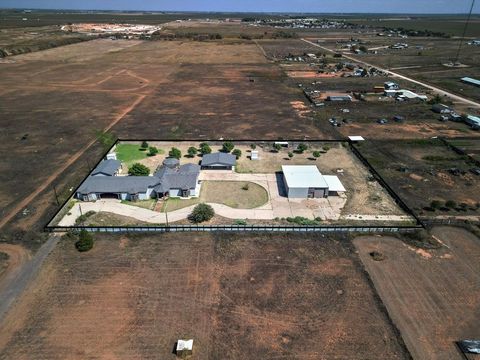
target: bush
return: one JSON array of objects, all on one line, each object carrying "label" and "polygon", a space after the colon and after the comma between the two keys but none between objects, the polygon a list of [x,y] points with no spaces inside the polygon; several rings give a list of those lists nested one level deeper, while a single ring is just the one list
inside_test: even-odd
[{"label": "bush", "polygon": [[251,149],[254,150],[256,149],[256,144],[253,144],[253,142],[250,146]]},{"label": "bush", "polygon": [[299,144],[298,144],[297,148],[297,152],[302,153],[309,148],[308,147],[306,144],[302,143],[301,143]]},{"label": "bush", "polygon": [[128,174],[132,176],[148,176],[150,173],[150,169],[146,166],[140,163],[134,163],[128,170]]},{"label": "bush", "polygon": [[172,147],[170,151],[169,152],[169,157],[174,157],[172,158],[180,159],[181,157],[181,152],[178,148]]},{"label": "bush", "polygon": [[385,256],[384,254],[377,251],[373,251],[368,254],[372,257],[373,260],[377,261],[381,261],[385,260]]},{"label": "bush", "polygon": [[189,147],[187,151],[188,155],[188,157],[192,158],[197,154],[197,150],[196,148],[192,146],[193,147]]},{"label": "bush", "polygon": [[209,145],[207,144],[209,143],[201,143],[200,146],[200,152],[202,155],[209,154],[212,152],[212,151]]},{"label": "bush", "polygon": [[213,209],[210,205],[203,203],[199,203],[201,204],[196,205],[192,212],[189,216],[189,220],[195,223],[199,223],[207,221],[211,219],[215,214],[214,210]]},{"label": "bush", "polygon": [[141,145],[141,149],[142,151],[146,150],[149,146],[147,142],[145,141],[143,141]]},{"label": "bush", "polygon": [[455,208],[457,204],[456,203],[456,202],[452,200],[448,200],[447,202],[446,200],[445,206],[449,208]]},{"label": "bush", "polygon": [[240,158],[242,153],[240,149],[234,149],[232,152],[232,154],[236,156],[236,159],[239,159]]},{"label": "bush", "polygon": [[157,155],[159,151],[155,146],[151,146],[150,148],[149,146],[149,153],[148,151],[147,156],[153,156]]},{"label": "bush", "polygon": [[223,143],[223,146],[222,151],[228,153],[229,153],[234,149],[234,145],[231,141],[227,141]]},{"label": "bush", "polygon": [[312,155],[316,158],[320,157],[321,155],[320,151],[313,151]]},{"label": "bush", "polygon": [[430,204],[430,208],[434,209],[438,209],[442,207],[443,203],[441,201],[437,200],[432,200]]},{"label": "bush", "polygon": [[327,152],[331,149],[330,148],[329,146],[323,146],[323,151]]},{"label": "bush", "polygon": [[242,186],[242,190],[246,190],[245,191],[249,190],[249,185],[250,184],[246,183]]},{"label": "bush", "polygon": [[293,158],[294,155],[293,152],[288,152],[288,156],[289,158]]},{"label": "bush", "polygon": [[234,225],[247,225],[247,224],[246,220],[240,219],[238,219],[234,221]]},{"label": "bush", "polygon": [[85,252],[90,250],[93,248],[94,242],[93,236],[88,232],[85,230],[81,230],[79,235],[79,239],[75,244],[77,250],[81,252]]},{"label": "bush", "polygon": [[276,152],[279,152],[281,150],[282,146],[280,144],[276,143],[274,143],[273,147]]},{"label": "bush", "polygon": [[86,212],[86,213],[79,216],[77,218],[75,221],[75,225],[79,225],[83,223],[90,217],[96,213],[95,211],[91,210],[89,211]]},{"label": "bush", "polygon": [[298,216],[297,216],[293,218],[288,216],[286,220],[291,223],[294,223],[300,225],[320,225],[320,221],[318,219],[312,220],[309,219],[304,217]]}]

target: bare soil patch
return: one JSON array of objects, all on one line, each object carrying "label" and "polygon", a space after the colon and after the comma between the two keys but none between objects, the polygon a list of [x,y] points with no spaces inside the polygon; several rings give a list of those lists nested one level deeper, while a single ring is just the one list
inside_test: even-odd
[{"label": "bare soil patch", "polygon": [[[480,314],[480,289],[479,285],[480,261],[480,240],[472,234],[460,228],[441,227],[433,229],[433,234],[444,243],[445,247],[435,250],[424,250],[412,248],[401,241],[390,237],[359,237],[353,241],[359,251],[360,257],[368,272],[394,323],[398,327],[405,342],[413,357],[417,359],[462,359],[454,342],[461,339],[474,339],[480,336],[478,321]],[[387,257],[382,261],[374,261],[369,254],[373,251],[379,251]]]},{"label": "bare soil patch", "polygon": [[150,236],[106,237],[98,235],[93,251],[79,255],[71,242],[62,242],[50,257],[37,282],[42,285],[41,290],[23,297],[7,318],[16,322],[0,329],[0,358],[16,358],[83,359],[88,357],[109,358],[151,358],[174,359],[172,348],[176,340],[183,337],[194,338],[194,358],[220,359],[295,358],[299,357],[333,359],[409,359],[407,354],[365,277],[360,263],[349,244],[314,235],[252,235],[248,238],[221,234],[192,234],[186,242],[183,233]]}]

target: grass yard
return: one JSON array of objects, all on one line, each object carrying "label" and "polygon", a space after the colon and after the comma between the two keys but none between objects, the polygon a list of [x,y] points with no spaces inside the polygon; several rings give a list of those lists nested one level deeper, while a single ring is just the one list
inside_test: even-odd
[{"label": "grass yard", "polygon": [[141,150],[141,146],[138,144],[123,144],[121,143],[116,146],[117,159],[123,163],[132,163],[130,162],[141,160],[147,157],[147,150],[143,151]]},{"label": "grass yard", "polygon": [[[205,181],[202,185],[200,200],[203,202],[223,204],[233,208],[238,208],[249,209],[258,207],[265,204],[268,200],[268,192],[261,186],[252,182],[230,181]],[[249,189],[245,189],[246,185]]]},{"label": "grass yard", "polygon": [[[186,207],[200,203],[214,203],[223,204],[233,208],[249,209],[256,208],[265,204],[268,200],[268,192],[261,186],[252,182],[232,181],[204,181],[201,188],[200,197],[188,199],[172,198],[167,199],[161,209],[161,212],[178,210]],[[248,189],[243,188],[248,185]]]}]

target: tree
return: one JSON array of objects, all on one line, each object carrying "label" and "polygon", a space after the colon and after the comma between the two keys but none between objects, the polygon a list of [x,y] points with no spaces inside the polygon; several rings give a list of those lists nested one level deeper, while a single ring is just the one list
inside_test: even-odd
[{"label": "tree", "polygon": [[149,156],[154,156],[158,154],[159,150],[155,146],[151,146],[147,149],[149,149],[149,152],[146,154]]},{"label": "tree", "polygon": [[438,200],[433,200],[432,202],[431,200],[430,207],[433,209],[437,209],[441,207],[442,206],[442,202]]},{"label": "tree", "polygon": [[280,144],[276,143],[274,143],[273,147],[276,152],[279,152],[280,151],[282,146]]},{"label": "tree", "polygon": [[148,176],[150,173],[150,169],[146,166],[140,163],[134,163],[128,170],[128,174],[132,176]]},{"label": "tree", "polygon": [[145,150],[149,147],[148,142],[144,141],[143,141],[141,145],[141,149],[145,149]]},{"label": "tree", "polygon": [[169,152],[169,157],[174,157],[172,158],[180,159],[181,157],[181,152],[178,148],[172,147],[170,151]]},{"label": "tree", "polygon": [[299,145],[298,143],[297,150],[300,153],[302,153],[309,148],[308,147],[306,144],[302,143],[300,143]]},{"label": "tree", "polygon": [[199,223],[207,221],[211,219],[215,214],[214,210],[213,209],[210,205],[203,203],[199,203],[201,204],[196,205],[192,212],[189,216],[189,220],[195,223]]},{"label": "tree", "polygon": [[253,142],[250,146],[251,149],[254,150],[256,149],[256,144],[253,144]]},{"label": "tree", "polygon": [[234,149],[234,145],[231,141],[227,141],[223,143],[223,146],[222,151],[228,153],[229,153]]},{"label": "tree", "polygon": [[241,157],[242,153],[240,149],[234,149],[232,152],[232,154],[236,156],[236,159],[239,159]]},{"label": "tree", "polygon": [[188,155],[188,157],[192,158],[197,154],[197,150],[196,148],[192,146],[193,147],[189,147],[187,151]]},{"label": "tree", "polygon": [[321,155],[320,151],[313,151],[312,155],[316,158],[320,157]]},{"label": "tree", "polygon": [[93,236],[88,232],[84,229],[82,230],[81,230],[79,235],[79,239],[75,244],[76,247],[78,251],[83,252],[89,251],[89,250],[93,248],[94,242]]},{"label": "tree", "polygon": [[368,51],[368,49],[363,45],[362,44],[359,48],[360,51],[364,53],[367,53]]},{"label": "tree", "polygon": [[209,145],[207,144],[209,143],[201,143],[200,146],[200,152],[202,155],[209,154],[210,154],[212,150],[211,149]]},{"label": "tree", "polygon": [[290,159],[293,158],[294,155],[293,152],[288,152],[288,156]]}]

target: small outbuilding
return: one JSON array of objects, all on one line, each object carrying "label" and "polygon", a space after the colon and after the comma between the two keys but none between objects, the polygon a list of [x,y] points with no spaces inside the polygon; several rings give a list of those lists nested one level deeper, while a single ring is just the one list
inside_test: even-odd
[{"label": "small outbuilding", "polygon": [[107,159],[109,160],[104,160],[100,162],[90,175],[92,176],[117,176],[120,171],[122,167],[121,162],[115,159]]},{"label": "small outbuilding", "polygon": [[259,160],[259,154],[258,150],[252,150],[251,153],[251,160]]},{"label": "small outbuilding", "polygon": [[448,114],[452,112],[452,109],[449,107],[443,104],[434,104],[431,109],[433,112],[443,114]]},{"label": "small outbuilding", "polygon": [[190,355],[193,353],[193,339],[187,340],[178,339],[177,344],[175,351],[176,355],[179,357]]},{"label": "small outbuilding", "polygon": [[232,170],[236,164],[236,156],[229,153],[218,152],[216,153],[207,154],[203,155],[201,162],[201,168],[204,170],[212,169],[221,170]]},{"label": "small outbuilding", "polygon": [[323,176],[315,165],[283,165],[282,168],[284,181],[288,198],[323,198],[345,191],[345,189],[337,176]]}]

